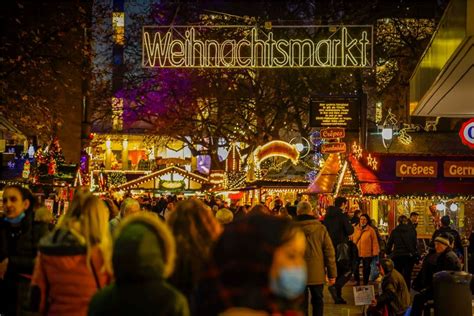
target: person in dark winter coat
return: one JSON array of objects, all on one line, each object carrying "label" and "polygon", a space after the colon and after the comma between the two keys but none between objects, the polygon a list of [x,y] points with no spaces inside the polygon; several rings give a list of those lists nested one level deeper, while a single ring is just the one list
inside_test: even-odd
[{"label": "person in dark winter coat", "polygon": [[410,287],[411,281],[411,277],[414,265],[418,259],[419,255],[417,249],[417,243],[416,232],[410,224],[408,224],[407,216],[401,215],[398,220],[399,225],[392,231],[386,246],[386,254],[390,256],[394,262],[395,268],[398,271],[404,276],[407,286]]},{"label": "person in dark winter coat", "polygon": [[411,299],[410,297],[410,293],[403,277],[394,267],[393,261],[390,259],[382,259],[380,262],[380,272],[383,277],[382,284],[382,294],[376,298],[372,303],[372,305],[369,309],[367,315],[372,316],[376,316],[383,315],[384,309],[387,309],[389,316],[399,316],[404,315],[410,304]]},{"label": "person in dark winter coat", "polygon": [[435,252],[426,257],[423,263],[422,269],[419,273],[420,278],[415,281],[415,289],[419,291],[419,293],[415,295],[410,316],[421,316],[425,302],[433,298],[433,287],[432,282],[434,274],[441,271],[461,271],[461,264],[457,256],[450,246],[453,240],[451,235],[442,232],[434,241],[435,248]]},{"label": "person in dark winter coat", "polygon": [[115,282],[99,291],[93,298],[89,306],[88,316],[108,315],[156,315],[185,316],[189,315],[189,308],[185,297],[175,288],[169,284],[166,280],[173,272],[176,255],[175,241],[168,227],[154,215],[141,212],[140,214],[132,215],[124,219],[118,228],[117,237],[115,242],[112,260],[115,277]]},{"label": "person in dark winter coat", "polygon": [[410,215],[409,219],[407,220],[408,224],[414,231],[416,236],[417,236],[417,230],[419,214],[416,212],[411,212]]},{"label": "person in dark winter coat", "polygon": [[0,221],[0,314],[9,316],[12,315],[19,315],[23,304],[27,302],[30,282],[29,278],[33,272],[34,262],[37,252],[37,246],[40,239],[48,233],[48,224],[41,221],[34,221],[34,209],[36,200],[30,190],[16,185],[5,187],[3,194],[3,204],[5,216]]},{"label": "person in dark winter coat", "polygon": [[[323,301],[323,291],[326,278],[326,269],[329,285],[334,285],[337,274],[335,256],[335,252],[330,238],[326,228],[316,219],[318,216],[317,212],[314,212],[310,203],[306,201],[301,201],[297,207],[297,215],[296,220],[298,225],[305,234],[307,247],[306,246],[305,259],[308,273],[307,290],[305,293],[307,295],[308,289],[311,293],[311,302],[313,310],[313,315],[318,316],[322,316],[324,304]],[[305,297],[305,309],[307,312],[309,302],[308,297]]]},{"label": "person in dark winter coat", "polygon": [[335,200],[335,205],[328,208],[324,221],[324,223],[331,239],[336,252],[337,277],[335,285],[329,287],[330,293],[336,304],[346,304],[346,301],[342,297],[342,289],[344,285],[349,279],[351,268],[350,262],[343,262],[347,260],[337,260],[341,258],[338,248],[345,245],[349,245],[349,236],[354,233],[354,228],[351,224],[348,217],[342,212],[348,207],[348,202],[346,198],[342,197],[337,197]]},{"label": "person in dark winter coat", "polygon": [[446,215],[441,218],[441,227],[433,233],[430,246],[434,248],[434,243],[435,239],[443,233],[447,233],[453,236],[454,242],[452,246],[454,252],[459,256],[463,254],[463,250],[462,243],[459,232],[450,226],[451,220],[449,216],[450,215]]}]

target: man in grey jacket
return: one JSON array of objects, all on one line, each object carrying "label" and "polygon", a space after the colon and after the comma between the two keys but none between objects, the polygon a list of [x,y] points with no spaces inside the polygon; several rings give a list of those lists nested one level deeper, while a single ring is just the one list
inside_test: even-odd
[{"label": "man in grey jacket", "polygon": [[305,311],[308,312],[308,291],[311,292],[311,302],[313,310],[313,315],[319,316],[323,316],[323,291],[326,278],[326,269],[329,285],[334,285],[337,276],[337,272],[334,248],[328,232],[325,226],[317,220],[317,211],[314,211],[310,203],[302,200],[297,206],[297,215],[296,220],[299,226],[303,231],[305,235],[307,244],[305,255],[305,260],[307,265],[308,277],[305,301]]}]

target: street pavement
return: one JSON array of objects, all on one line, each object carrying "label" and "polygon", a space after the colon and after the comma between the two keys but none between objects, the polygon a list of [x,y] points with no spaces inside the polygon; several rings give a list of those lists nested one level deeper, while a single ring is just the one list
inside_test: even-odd
[{"label": "street pavement", "polygon": [[362,312],[363,310],[362,306],[355,306],[354,304],[353,287],[352,283],[348,283],[343,289],[343,297],[348,303],[344,305],[336,305],[332,299],[326,285],[324,291],[324,315],[345,316],[363,316]]}]

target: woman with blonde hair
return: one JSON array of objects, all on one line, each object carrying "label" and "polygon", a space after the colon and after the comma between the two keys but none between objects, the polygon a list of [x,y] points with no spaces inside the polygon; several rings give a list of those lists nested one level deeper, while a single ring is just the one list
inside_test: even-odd
[{"label": "woman with blonde hair", "polygon": [[54,231],[40,242],[38,254],[32,279],[31,300],[31,308],[46,315],[87,315],[88,304],[95,292],[110,282],[112,274],[111,257],[112,245],[108,222],[109,214],[108,209],[102,200],[86,192],[78,191],[65,215],[60,220]]},{"label": "woman with blonde hair", "polygon": [[194,306],[193,292],[199,281],[202,270],[205,266],[211,254],[211,250],[215,242],[222,232],[222,227],[215,218],[210,208],[198,199],[191,199],[178,202],[175,209],[169,219],[168,223],[176,240],[176,245],[178,256],[176,262],[176,268],[170,279],[170,283],[180,290],[188,299],[191,310]]}]

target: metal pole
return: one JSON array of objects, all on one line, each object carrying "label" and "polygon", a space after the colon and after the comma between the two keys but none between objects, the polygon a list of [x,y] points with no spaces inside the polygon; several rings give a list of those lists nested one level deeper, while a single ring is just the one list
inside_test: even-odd
[{"label": "metal pole", "polygon": [[469,238],[468,240],[465,236],[462,241],[462,243],[464,251],[464,270],[465,272],[469,272],[468,269],[468,248],[470,243],[469,242]]}]

